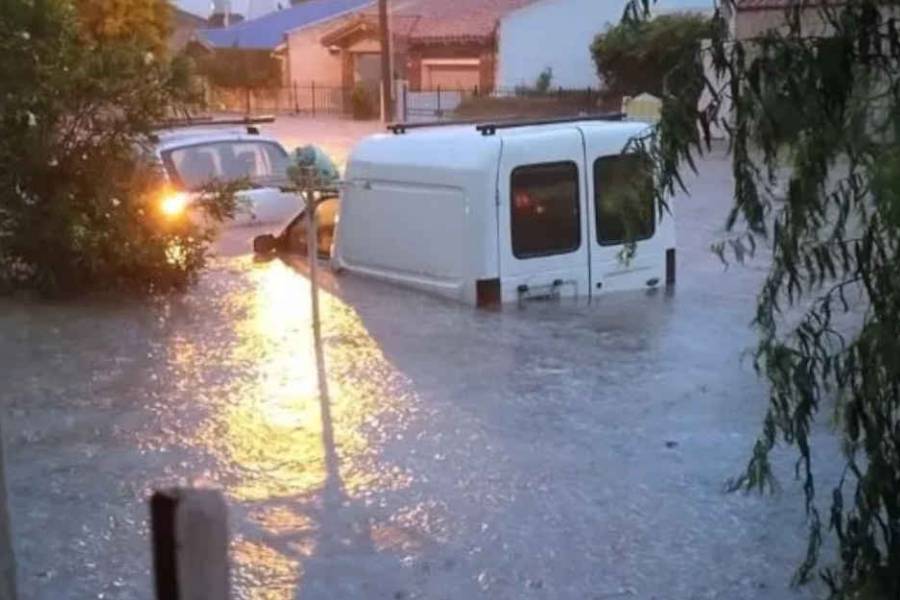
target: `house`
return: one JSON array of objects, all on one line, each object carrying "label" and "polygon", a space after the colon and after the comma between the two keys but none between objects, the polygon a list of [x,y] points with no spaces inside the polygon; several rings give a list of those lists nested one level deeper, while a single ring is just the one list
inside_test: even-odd
[{"label": "house", "polygon": [[[492,90],[495,86],[496,62],[496,26],[498,18],[510,10],[526,5],[534,0],[392,0],[389,5],[392,37],[394,78],[408,80],[412,90],[437,88]],[[286,58],[289,80],[305,84],[314,80],[321,85],[346,88],[358,85],[377,86],[379,81],[380,47],[377,7],[373,4],[340,18],[289,31],[281,51]]]},{"label": "house", "polygon": [[[390,4],[395,78],[408,80],[411,90],[462,89],[488,91],[533,85],[543,70],[550,68],[553,74],[552,85],[570,89],[595,87],[599,84],[589,48],[596,34],[621,19],[627,1],[570,0],[392,0]],[[279,51],[285,58],[287,82],[298,82],[303,86],[314,80],[321,85],[345,87],[377,80],[377,66],[380,54],[377,13],[374,6],[367,6],[332,20],[299,27],[288,32]],[[711,0],[659,0],[654,11],[711,10]]]},{"label": "house", "polygon": [[197,31],[207,27],[207,21],[201,17],[189,12],[173,6],[171,19],[172,29],[168,41],[168,47],[171,53],[175,54],[184,49],[187,45],[195,36]]},{"label": "house", "polygon": [[[497,31],[497,86],[504,88],[533,85],[542,70],[551,69],[553,77],[551,85],[569,89],[595,87],[599,84],[593,59],[589,49],[597,34],[620,22],[627,4],[626,0],[539,0],[503,14],[499,20]],[[671,12],[713,12],[712,0],[659,0],[650,6],[655,14]]]},{"label": "house", "polygon": [[[410,92],[436,90],[492,92],[533,86],[544,70],[552,70],[551,86],[572,89],[598,88],[600,84],[589,48],[596,34],[621,19],[628,0],[389,0],[393,79],[407,81]],[[258,52],[268,51],[281,62],[282,86],[296,109],[308,109],[324,94],[330,104],[347,106],[354,88],[363,87],[376,99],[381,77],[381,47],[377,6],[375,0],[308,0],[297,5],[222,29],[200,31],[197,40],[209,50],[226,48]],[[658,0],[655,11],[710,9],[712,0]]]},{"label": "house", "polygon": [[[821,12],[821,4],[819,0],[736,0],[734,8],[724,4],[725,17],[729,22],[730,36],[737,40],[746,40],[758,37],[774,29],[787,33],[787,20],[786,11],[795,6],[800,7],[801,28],[804,36],[828,36],[833,31]],[[895,3],[885,2],[880,7],[881,15],[886,19],[900,17],[900,7]],[[841,3],[832,1],[830,5],[832,9],[837,9]]]},{"label": "house", "polygon": [[[771,30],[786,30],[786,18],[785,11],[791,4],[791,0],[736,0],[734,7],[727,5],[723,7],[724,14],[729,23],[730,36],[734,39],[741,40],[751,39],[762,35]],[[802,20],[804,27],[808,29],[811,35],[819,35],[825,33],[826,25],[819,15],[817,7],[812,3],[806,3],[807,7],[802,10]]]},{"label": "house", "polygon": [[[394,78],[409,80],[411,89],[494,89],[496,69],[496,25],[498,17],[511,9],[525,5],[533,0],[394,0],[390,5]],[[378,85],[380,50],[377,9],[371,6],[333,22],[289,32],[284,48],[292,79],[306,81],[313,79],[332,86]]]},{"label": "house", "polygon": [[[801,33],[804,37],[823,37],[831,35],[833,30],[822,14],[820,0],[736,0],[733,7],[727,3],[723,4],[723,15],[728,23],[730,39],[748,43],[748,54],[753,55],[752,40],[773,31],[788,33],[788,11],[799,6]],[[713,68],[710,56],[706,54],[703,56],[707,79],[722,90],[719,112],[727,120],[731,118],[732,104],[727,80],[719,80]],[[882,15],[885,19],[900,19],[900,7],[895,4],[885,3],[880,8]],[[700,108],[704,109],[712,101],[712,95],[705,89],[699,101]],[[714,126],[711,132],[714,138],[721,139],[726,137],[726,131],[722,127]],[[836,2],[832,2],[830,7],[835,8],[840,5]]]},{"label": "house", "polygon": [[268,13],[258,18],[245,20],[228,27],[198,31],[197,42],[210,50],[221,48],[230,48],[272,51],[284,41],[285,34],[289,31],[337,18],[371,4],[372,0],[309,0],[290,7]]}]

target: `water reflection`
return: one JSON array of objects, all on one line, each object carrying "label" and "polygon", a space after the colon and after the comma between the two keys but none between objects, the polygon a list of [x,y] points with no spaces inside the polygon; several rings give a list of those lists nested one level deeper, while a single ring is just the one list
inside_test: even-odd
[{"label": "water reflection", "polygon": [[[302,565],[297,561],[289,558],[264,544],[239,539],[231,546],[231,558],[236,568],[237,598],[252,600],[286,600],[294,597],[294,591],[302,576]],[[257,583],[265,583],[261,586],[253,585]]]},{"label": "water reflection", "polygon": [[[330,293],[322,291],[322,337],[326,356],[317,356],[310,311],[308,280],[278,261],[252,270],[253,290],[250,298],[240,295],[228,301],[248,306],[230,312],[247,316],[235,325],[236,337],[230,363],[244,366],[242,378],[223,389],[224,397],[217,398],[218,410],[198,437],[216,457],[235,471],[225,485],[232,500],[251,501],[300,496],[322,489],[328,476],[328,453],[334,452],[334,466],[348,493],[356,493],[371,485],[396,487],[405,485],[407,479],[387,466],[378,463],[369,442],[372,433],[383,425],[383,421],[399,414],[405,398],[391,392],[400,376],[388,363],[354,311]],[[320,385],[318,361],[323,361],[322,368],[329,375]],[[322,390],[327,388],[331,403],[319,403]],[[180,356],[191,357],[191,351],[182,351]]]},{"label": "water reflection", "polygon": [[[226,318],[221,337],[207,331],[197,338],[177,337],[170,348],[178,389],[191,388],[208,409],[198,430],[188,440],[213,457],[219,468],[215,478],[223,487],[233,509],[249,508],[248,520],[260,534],[237,539],[232,548],[237,588],[253,598],[291,598],[302,576],[300,561],[322,552],[334,537],[348,537],[342,532],[323,531],[323,522],[358,500],[366,504],[374,493],[405,488],[413,481],[408,473],[380,458],[378,444],[390,432],[402,431],[409,414],[408,384],[384,356],[353,309],[328,291],[321,290],[321,331],[314,331],[311,315],[309,279],[279,261],[240,270],[250,285],[224,294],[215,308]],[[379,548],[411,547],[407,544],[388,541],[394,534],[379,532]],[[355,538],[371,546],[370,531],[357,528]],[[210,348],[210,338],[222,341]]]}]

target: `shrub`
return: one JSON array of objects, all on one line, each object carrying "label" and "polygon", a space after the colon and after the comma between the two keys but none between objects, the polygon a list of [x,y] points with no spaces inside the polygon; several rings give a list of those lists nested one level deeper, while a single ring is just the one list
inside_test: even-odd
[{"label": "shrub", "polygon": [[354,119],[363,120],[376,118],[378,115],[376,107],[376,102],[370,90],[363,85],[357,84],[352,91],[350,99],[352,115]]},{"label": "shrub", "polygon": [[542,71],[537,78],[535,84],[535,90],[541,94],[546,94],[549,90],[552,84],[553,76],[553,72],[552,68],[548,67]]},{"label": "shrub", "polygon": [[[156,209],[162,189],[160,174],[146,152],[154,124],[171,114],[172,107],[185,107],[193,98],[189,65],[182,62],[170,63],[154,49],[157,41],[135,29],[132,36],[112,39],[85,35],[72,4],[62,0],[11,0],[0,4],[0,68],[5,80],[0,119],[0,289],[32,288],[48,293],[68,293],[94,288],[125,287],[144,291],[177,288],[190,281],[204,262],[211,232],[188,223],[168,225]],[[209,200],[213,215],[221,216],[230,210],[226,195]]]},{"label": "shrub", "polygon": [[711,22],[707,17],[687,14],[661,15],[652,20],[631,21],[627,20],[597,36],[590,48],[600,77],[608,93],[614,95],[635,95],[646,92],[658,96],[663,94],[665,77],[680,61],[684,55],[698,51],[702,40],[711,36]]}]

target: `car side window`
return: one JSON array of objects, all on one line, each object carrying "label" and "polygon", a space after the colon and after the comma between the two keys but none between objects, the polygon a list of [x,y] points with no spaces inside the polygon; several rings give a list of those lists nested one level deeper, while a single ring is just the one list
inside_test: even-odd
[{"label": "car side window", "polygon": [[233,181],[248,179],[254,183],[263,184],[286,179],[289,160],[282,147],[269,142],[241,140],[233,142],[215,142],[196,144],[167,151],[163,155],[163,162],[173,179],[189,190],[199,189],[213,180]]},{"label": "car side window", "polygon": [[562,162],[535,164],[518,167],[511,173],[511,234],[513,255],[522,259],[568,253],[577,250],[581,244],[581,230],[579,200],[578,166],[573,162]]},{"label": "car side window", "polygon": [[602,246],[623,244],[627,241],[638,241],[651,238],[655,231],[655,218],[652,168],[647,158],[634,154],[602,156],[594,162],[594,193],[597,242]]}]

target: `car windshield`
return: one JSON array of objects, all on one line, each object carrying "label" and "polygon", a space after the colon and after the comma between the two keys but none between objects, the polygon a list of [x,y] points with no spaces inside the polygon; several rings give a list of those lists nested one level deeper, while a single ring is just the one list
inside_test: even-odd
[{"label": "car windshield", "polygon": [[164,164],[172,179],[187,190],[198,190],[213,181],[228,182],[246,179],[253,185],[272,185],[287,179],[288,156],[282,147],[271,142],[239,140],[199,144],[192,145],[167,151],[163,155]]}]

